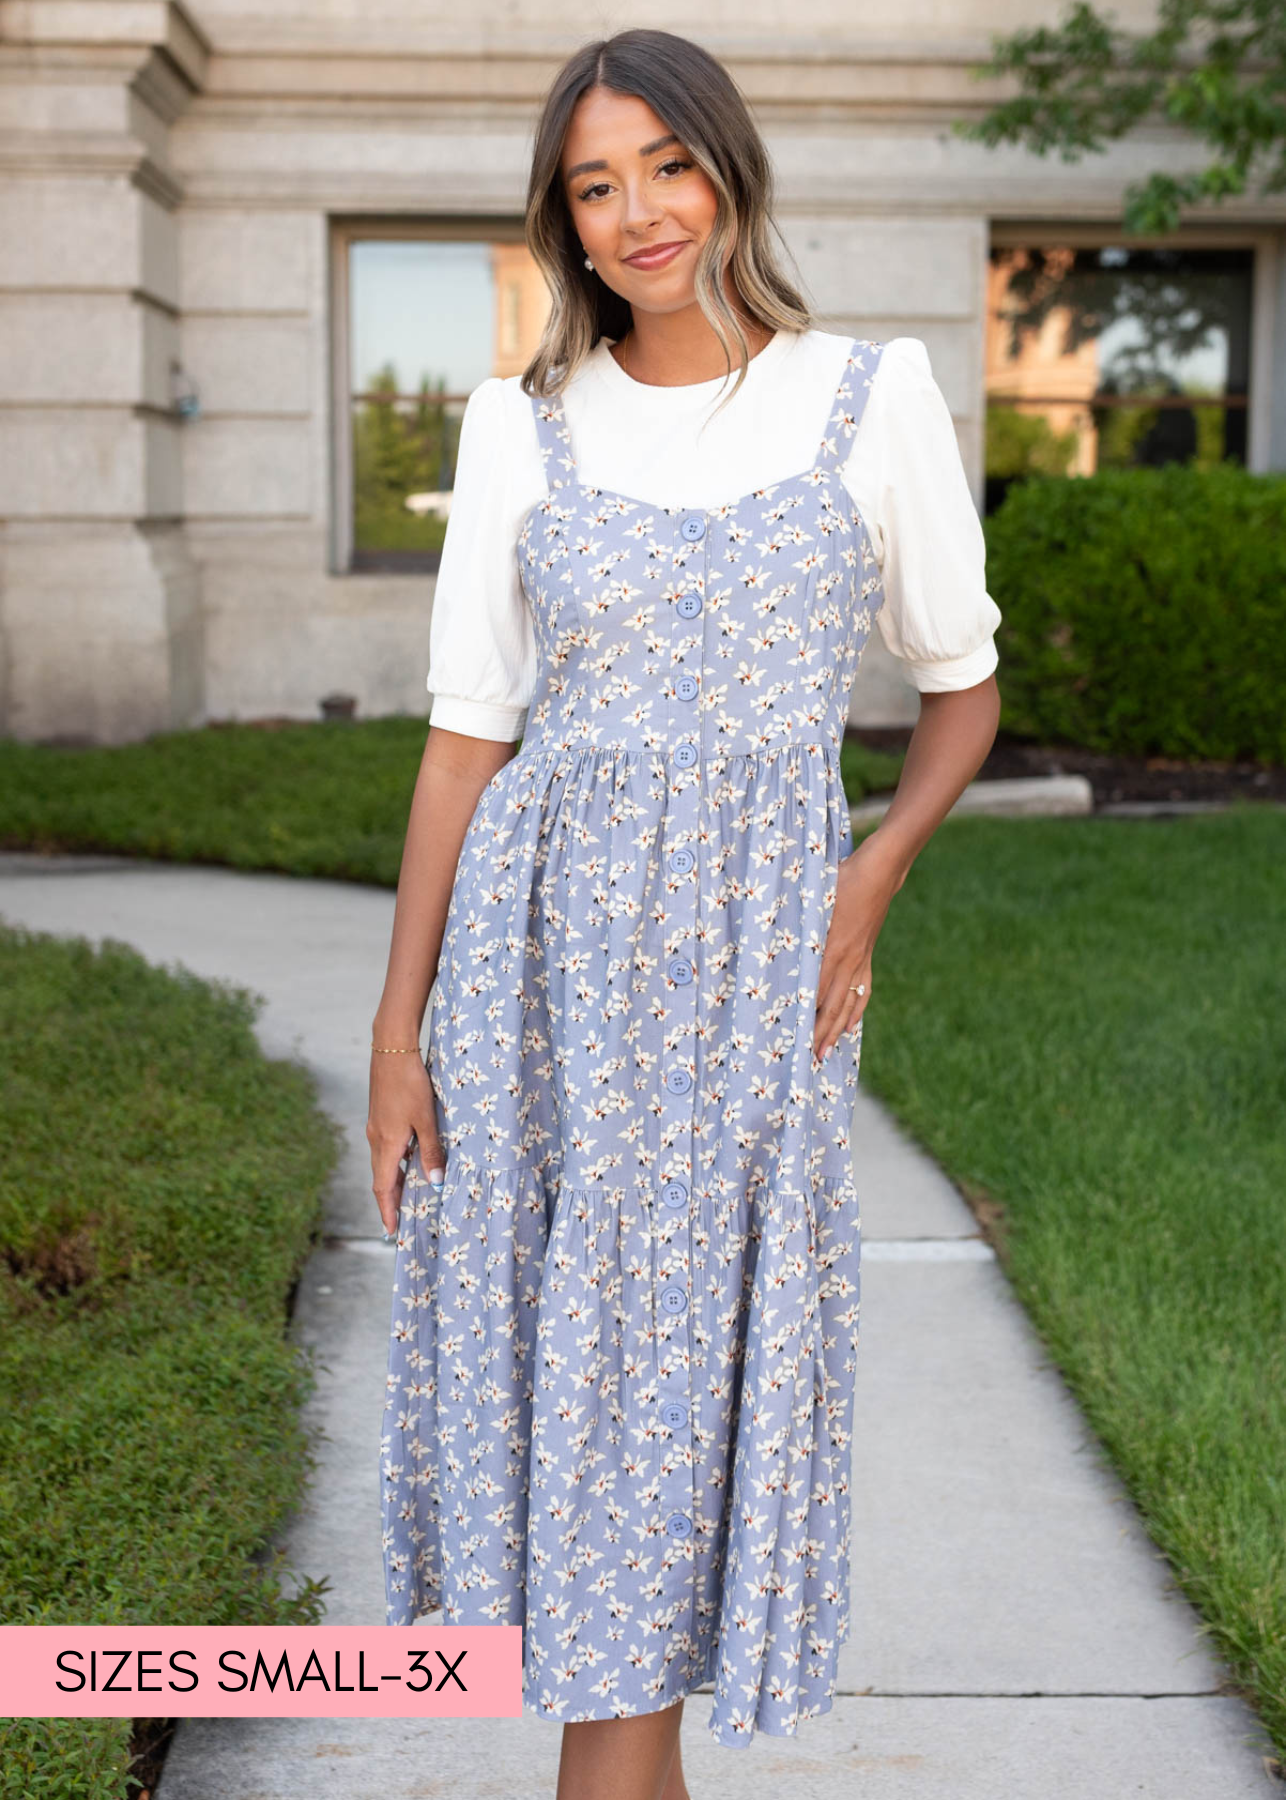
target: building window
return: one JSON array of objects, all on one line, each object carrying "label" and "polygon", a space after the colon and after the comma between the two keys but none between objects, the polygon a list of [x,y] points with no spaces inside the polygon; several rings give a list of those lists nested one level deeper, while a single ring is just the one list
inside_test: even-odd
[{"label": "building window", "polygon": [[985,510],[993,510],[1011,481],[1033,473],[1079,475],[1110,467],[1247,460],[1253,249],[1231,248],[1006,245],[991,251],[986,330],[987,449]]},{"label": "building window", "polygon": [[549,309],[545,282],[521,238],[446,236],[426,227],[420,235],[403,226],[386,229],[358,224],[336,227],[333,248],[336,390],[335,566],[343,571],[436,571],[449,515],[461,420],[469,394],[483,379],[521,373],[539,341]]}]

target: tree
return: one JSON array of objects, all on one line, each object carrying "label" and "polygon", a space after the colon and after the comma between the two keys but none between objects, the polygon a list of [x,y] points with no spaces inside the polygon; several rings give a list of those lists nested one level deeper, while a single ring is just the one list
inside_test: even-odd
[{"label": "tree", "polygon": [[954,121],[959,136],[988,145],[1017,142],[1041,155],[1056,149],[1066,163],[1078,161],[1086,152],[1101,152],[1155,110],[1212,147],[1212,159],[1198,172],[1176,175],[1161,169],[1125,190],[1122,226],[1134,235],[1159,235],[1176,229],[1183,205],[1244,193],[1253,178],[1264,195],[1286,192],[1286,4],[1281,0],[1159,0],[1156,30],[1138,37],[1122,32],[1084,0],[1076,0],[1060,25],[992,36],[992,59],[974,70],[976,78],[1017,75],[1020,92],[975,121]]}]

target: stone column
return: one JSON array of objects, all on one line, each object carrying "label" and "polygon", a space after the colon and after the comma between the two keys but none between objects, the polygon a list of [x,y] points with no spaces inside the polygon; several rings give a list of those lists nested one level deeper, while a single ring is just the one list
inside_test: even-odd
[{"label": "stone column", "polygon": [[169,129],[203,82],[209,46],[178,0],[0,0],[0,530],[0,732],[34,741],[115,742],[199,721],[203,711],[199,578],[185,539],[179,435],[185,428],[175,402],[180,355],[176,239],[181,189],[169,162]]}]

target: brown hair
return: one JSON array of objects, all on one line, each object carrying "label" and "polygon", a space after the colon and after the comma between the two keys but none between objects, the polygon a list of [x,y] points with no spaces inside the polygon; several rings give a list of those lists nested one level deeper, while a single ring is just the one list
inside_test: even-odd
[{"label": "brown hair", "polygon": [[632,323],[629,304],[586,267],[561,177],[561,157],[572,112],[583,94],[596,85],[645,100],[712,182],[717,196],[716,220],[699,256],[695,272],[695,299],[723,345],[728,375],[732,369],[730,338],[736,342],[740,368],[729,400],[745,378],[750,346],[724,290],[721,271],[732,239],[730,269],[737,294],[751,318],[767,329],[807,330],[813,322],[808,304],[781,272],[769,236],[778,230],[772,218],[773,174],[768,154],[742,93],[722,63],[695,42],[663,30],[636,27],[584,46],[567,61],[552,83],[536,130],[526,206],[526,240],[550,287],[551,307],[541,342],[521,378],[521,388],[531,397],[557,394],[604,335],[619,340]]}]

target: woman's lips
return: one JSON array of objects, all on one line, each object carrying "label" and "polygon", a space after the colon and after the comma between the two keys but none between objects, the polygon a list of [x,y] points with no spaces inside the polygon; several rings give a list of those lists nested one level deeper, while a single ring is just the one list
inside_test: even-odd
[{"label": "woman's lips", "polygon": [[665,266],[675,258],[686,246],[686,240],[659,247],[624,259],[634,268],[653,269]]}]

